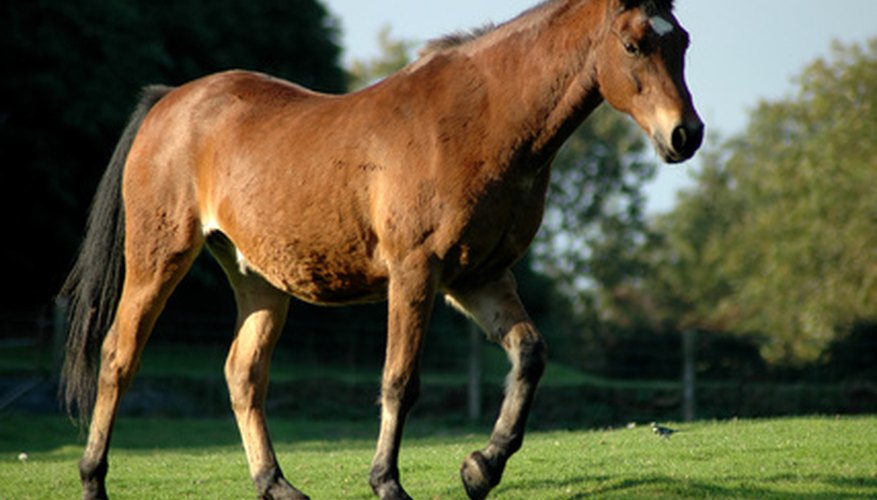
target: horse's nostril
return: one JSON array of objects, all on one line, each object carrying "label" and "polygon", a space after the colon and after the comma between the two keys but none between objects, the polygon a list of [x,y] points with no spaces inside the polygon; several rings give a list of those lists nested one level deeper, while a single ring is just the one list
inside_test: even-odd
[{"label": "horse's nostril", "polygon": [[699,124],[693,127],[688,127],[684,125],[677,126],[673,131],[671,138],[671,143],[673,150],[686,156],[692,155],[700,146],[703,140],[704,130],[703,125]]},{"label": "horse's nostril", "polygon": [[689,137],[689,133],[684,126],[678,126],[673,130],[671,140],[674,151],[681,152],[685,150],[688,142]]}]

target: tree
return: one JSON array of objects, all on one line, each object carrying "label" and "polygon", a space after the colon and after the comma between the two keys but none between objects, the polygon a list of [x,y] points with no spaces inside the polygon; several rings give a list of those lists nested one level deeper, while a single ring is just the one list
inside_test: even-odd
[{"label": "tree", "polygon": [[725,143],[709,157],[693,191],[684,196],[678,207],[661,223],[665,246],[655,255],[665,270],[655,276],[651,292],[655,295],[667,294],[674,299],[678,323],[704,323],[762,338],[762,354],[768,361],[798,364],[814,360],[835,340],[843,337],[853,326],[873,320],[877,315],[877,151],[877,38],[864,46],[835,44],[830,60],[817,60],[801,74],[794,97],[761,104],[755,111],[745,132]]},{"label": "tree", "polygon": [[739,219],[741,209],[733,191],[733,178],[725,169],[720,151],[702,153],[702,166],[696,177],[697,189],[681,194],[675,207],[670,214],[657,217],[653,223],[653,236],[641,250],[648,269],[643,283],[654,306],[651,321],[662,328],[675,331],[698,330],[724,331],[727,327],[718,306],[731,291],[730,278],[724,275],[722,266],[727,258],[726,245],[727,230]]},{"label": "tree", "polygon": [[603,105],[595,111],[562,147],[552,167],[552,177],[544,221],[534,247],[536,265],[549,273],[572,299],[593,289],[592,284],[611,287],[636,270],[629,265],[636,260],[631,252],[645,232],[642,187],[655,173],[655,164],[645,159],[647,145],[641,132],[625,117]]}]

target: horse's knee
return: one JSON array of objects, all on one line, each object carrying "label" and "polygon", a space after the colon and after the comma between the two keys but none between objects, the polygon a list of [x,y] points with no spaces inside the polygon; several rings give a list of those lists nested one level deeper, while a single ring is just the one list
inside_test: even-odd
[{"label": "horse's knee", "polygon": [[118,335],[111,333],[106,339],[102,347],[99,375],[99,384],[105,388],[118,391],[123,394],[130,385],[140,367],[139,352],[139,346],[129,339],[120,339]]},{"label": "horse's knee", "polygon": [[399,411],[406,413],[411,409],[419,397],[420,393],[420,382],[418,374],[414,373],[406,377],[393,377],[383,383],[381,392],[382,400],[382,404],[398,405]]},{"label": "horse's knee", "polygon": [[539,334],[534,331],[529,335],[525,336],[508,349],[511,358],[515,368],[515,377],[520,380],[536,383],[541,377],[545,369],[547,362],[547,345]]},{"label": "horse's knee", "polygon": [[259,378],[254,373],[258,368],[249,363],[244,363],[236,362],[232,357],[226,363],[224,372],[230,398],[232,408],[236,411],[249,409],[259,404]]},{"label": "horse's knee", "polygon": [[522,370],[527,378],[531,380],[536,380],[540,379],[545,369],[547,362],[547,345],[541,337],[532,342],[524,344],[523,348],[522,363]]}]

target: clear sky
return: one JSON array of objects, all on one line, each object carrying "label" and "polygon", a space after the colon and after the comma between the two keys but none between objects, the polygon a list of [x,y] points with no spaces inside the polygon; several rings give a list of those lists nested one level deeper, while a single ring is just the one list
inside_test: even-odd
[{"label": "clear sky", "polygon": [[[761,99],[774,99],[791,94],[794,79],[811,60],[829,55],[831,41],[862,42],[877,35],[877,0],[676,0],[676,14],[681,23],[692,35],[692,44],[687,63],[688,82],[698,109],[708,128],[708,141],[718,133],[725,137],[740,131],[747,124],[747,114]],[[341,23],[346,60],[372,57],[378,54],[376,34],[384,26],[392,26],[392,37],[422,42],[449,32],[478,26],[488,21],[502,22],[536,4],[538,0],[447,0],[435,1],[387,0],[322,0]],[[658,212],[672,208],[676,191],[689,183],[690,170],[698,165],[696,159],[681,166],[662,166],[656,179],[648,188],[649,211]]]}]

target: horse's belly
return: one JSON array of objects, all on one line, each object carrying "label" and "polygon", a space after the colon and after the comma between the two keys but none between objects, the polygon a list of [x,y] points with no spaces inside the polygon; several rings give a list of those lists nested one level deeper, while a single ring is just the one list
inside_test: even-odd
[{"label": "horse's belly", "polygon": [[290,294],[308,302],[327,305],[382,301],[386,298],[386,278],[358,269],[341,266],[326,262],[323,256],[313,256],[315,257],[302,259],[278,280],[283,290]]},{"label": "horse's belly", "polygon": [[248,267],[257,272],[276,288],[307,302],[328,305],[379,301],[385,299],[387,280],[385,274],[373,262],[366,242],[352,240],[332,245],[318,245],[294,241],[274,242],[264,242],[257,248],[241,251],[242,267]]}]

